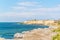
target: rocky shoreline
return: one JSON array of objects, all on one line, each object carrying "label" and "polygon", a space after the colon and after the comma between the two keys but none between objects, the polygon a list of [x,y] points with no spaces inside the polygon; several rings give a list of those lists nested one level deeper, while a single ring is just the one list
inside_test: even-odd
[{"label": "rocky shoreline", "polygon": [[16,33],[14,36],[14,40],[52,40],[52,37],[58,33],[51,31],[57,28],[53,28],[49,27],[51,28],[40,28],[29,31],[24,32],[20,33]]}]

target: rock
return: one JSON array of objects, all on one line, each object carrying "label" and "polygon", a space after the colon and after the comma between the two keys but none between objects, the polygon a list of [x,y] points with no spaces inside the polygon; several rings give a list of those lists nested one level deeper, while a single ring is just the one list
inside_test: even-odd
[{"label": "rock", "polygon": [[19,33],[16,33],[14,36],[14,40],[22,40],[23,38],[23,34]]},{"label": "rock", "polygon": [[[53,32],[52,32],[50,28],[44,28],[42,29],[35,29],[33,30],[20,33],[16,33],[14,36],[14,39],[17,40],[52,40],[52,36],[57,34]],[[23,34],[22,35],[22,33],[23,33]]]}]

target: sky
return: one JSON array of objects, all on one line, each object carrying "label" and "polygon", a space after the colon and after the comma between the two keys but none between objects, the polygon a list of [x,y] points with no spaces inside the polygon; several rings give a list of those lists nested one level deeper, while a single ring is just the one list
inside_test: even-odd
[{"label": "sky", "polygon": [[60,0],[0,0],[0,22],[17,22],[29,20],[35,19],[42,20],[50,19],[51,20],[55,20],[60,19]]}]

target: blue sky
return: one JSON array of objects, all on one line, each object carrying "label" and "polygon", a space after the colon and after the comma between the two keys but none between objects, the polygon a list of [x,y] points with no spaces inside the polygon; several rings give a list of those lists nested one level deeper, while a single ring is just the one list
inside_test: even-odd
[{"label": "blue sky", "polygon": [[47,19],[60,19],[60,0],[0,0],[0,22],[12,22],[16,21],[14,22],[18,21],[22,21],[34,19],[44,19],[42,20]]}]

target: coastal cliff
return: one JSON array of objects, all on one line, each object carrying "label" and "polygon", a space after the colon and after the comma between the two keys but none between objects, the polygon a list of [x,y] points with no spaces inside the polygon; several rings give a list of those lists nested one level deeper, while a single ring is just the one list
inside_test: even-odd
[{"label": "coastal cliff", "polygon": [[[27,31],[20,33],[16,33],[14,36],[14,40],[55,40],[55,36],[58,40],[60,38],[60,34],[59,35],[57,34],[60,33],[59,30],[60,31],[60,29],[58,30],[57,30],[60,26],[59,27],[60,23],[59,21],[49,20],[30,20],[28,21],[24,21],[23,24],[39,24],[48,25],[50,27],[48,28],[41,28],[35,29],[28,31]],[[56,34],[57,35],[59,36],[57,38]]]},{"label": "coastal cliff", "polygon": [[57,25],[56,21],[54,20],[31,20],[27,21],[24,21],[23,24],[40,24],[50,26]]},{"label": "coastal cliff", "polygon": [[16,33],[14,36],[14,40],[52,40],[52,37],[58,33],[52,32],[53,29],[49,28],[43,28],[45,29],[37,28],[39,29],[35,29],[33,30],[20,33]]}]

